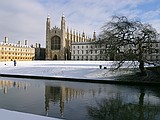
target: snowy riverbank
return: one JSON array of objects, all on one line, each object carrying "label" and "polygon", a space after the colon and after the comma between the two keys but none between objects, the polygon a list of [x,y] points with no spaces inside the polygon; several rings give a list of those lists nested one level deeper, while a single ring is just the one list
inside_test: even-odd
[{"label": "snowy riverbank", "polygon": [[0,110],[0,115],[2,120],[59,120],[61,119],[47,117],[36,115],[25,113],[20,112],[12,111],[1,109]]},{"label": "snowy riverbank", "polygon": [[[129,74],[133,72],[132,69],[124,69],[127,67],[124,64],[123,68],[125,68],[118,71],[119,72],[114,72],[109,70],[112,64],[112,61],[22,61],[24,62],[18,61],[16,66],[15,67],[12,61],[9,62],[0,62],[0,74],[22,75],[41,76],[51,77],[74,78],[90,79],[103,80],[108,80],[112,79],[113,81],[114,77],[115,77],[119,75]],[[17,112],[13,111],[3,110],[5,109],[0,109],[0,115],[3,120],[33,120],[57,120],[59,119],[35,115],[24,113]],[[99,68],[99,65],[102,65],[102,69]],[[105,66],[108,69],[104,69]],[[132,68],[133,68],[133,66],[129,67]],[[130,62],[126,63],[126,64],[130,64],[128,63]]]},{"label": "snowy riverbank", "polygon": [[[117,72],[109,71],[108,67],[109,68],[111,67],[112,61],[22,61],[24,62],[18,61],[17,64],[18,65],[14,67],[13,62],[0,62],[0,74],[4,74],[23,75],[27,75],[42,76],[57,77],[76,78],[95,79],[110,79],[115,76],[125,74],[132,73],[132,71],[121,71]],[[99,68],[99,65],[102,65],[102,69]],[[108,69],[103,69],[105,67]],[[125,69],[125,66],[124,67]]]}]

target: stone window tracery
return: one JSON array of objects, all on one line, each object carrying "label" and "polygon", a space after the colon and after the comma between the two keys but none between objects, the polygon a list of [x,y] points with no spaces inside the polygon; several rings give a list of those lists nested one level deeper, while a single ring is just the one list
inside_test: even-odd
[{"label": "stone window tracery", "polygon": [[54,36],[51,40],[51,49],[54,50],[60,50],[61,42],[60,37],[58,36]]}]

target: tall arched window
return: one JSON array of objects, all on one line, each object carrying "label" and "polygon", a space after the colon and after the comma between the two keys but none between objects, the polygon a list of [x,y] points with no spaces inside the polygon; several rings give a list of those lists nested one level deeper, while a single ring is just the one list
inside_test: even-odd
[{"label": "tall arched window", "polygon": [[51,43],[51,49],[54,50],[60,50],[61,42],[60,37],[58,36],[54,36],[53,38],[52,36]]}]

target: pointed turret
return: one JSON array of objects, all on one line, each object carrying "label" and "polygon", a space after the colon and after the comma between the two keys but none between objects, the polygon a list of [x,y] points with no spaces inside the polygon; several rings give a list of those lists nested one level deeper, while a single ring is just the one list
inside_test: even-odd
[{"label": "pointed turret", "polygon": [[50,30],[50,18],[49,13],[47,19],[46,24],[46,28]]},{"label": "pointed turret", "polygon": [[74,40],[72,41],[76,42],[76,33],[74,28],[73,33],[73,38]]},{"label": "pointed turret", "polygon": [[83,37],[85,37],[85,33],[83,31],[82,36]]},{"label": "pointed turret", "polygon": [[94,30],[93,37],[93,41],[96,41],[96,32]]},{"label": "pointed turret", "polygon": [[62,13],[61,24],[61,30],[64,30],[65,32],[66,24],[64,13]]},{"label": "pointed turret", "polygon": [[49,53],[50,49],[50,39],[49,41],[50,37],[49,38],[50,34],[50,24],[51,20],[50,22],[50,16],[48,15],[46,23],[46,59],[49,59],[50,55],[50,51]]},{"label": "pointed turret", "polygon": [[78,34],[79,38],[79,42],[83,42],[81,40],[81,34],[79,30],[79,36]]},{"label": "pointed turret", "polygon": [[73,40],[72,32],[72,28],[70,28],[70,41],[73,42],[72,40]]},{"label": "pointed turret", "polygon": [[79,42],[79,40],[78,31],[76,31],[76,39],[77,41],[75,42]]},{"label": "pointed turret", "polygon": [[85,40],[85,33],[83,31],[82,36],[82,42],[86,41]]},{"label": "pointed turret", "polygon": [[66,23],[64,13],[62,13],[61,24],[61,38],[62,36],[61,41],[61,49],[63,52],[63,56],[62,54],[63,58],[61,59],[65,59],[65,55],[66,43],[65,37],[66,31]]}]

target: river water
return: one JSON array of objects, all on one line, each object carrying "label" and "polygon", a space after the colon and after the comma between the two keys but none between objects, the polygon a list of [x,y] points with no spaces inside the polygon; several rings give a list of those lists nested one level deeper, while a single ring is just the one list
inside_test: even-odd
[{"label": "river water", "polygon": [[63,118],[67,120],[128,120],[160,120],[160,88],[153,86],[132,86],[120,85],[100,84],[76,82],[60,81],[36,80],[33,79],[9,78],[0,77],[0,108],[17,111],[35,114],[39,115],[52,117],[59,118]]}]

